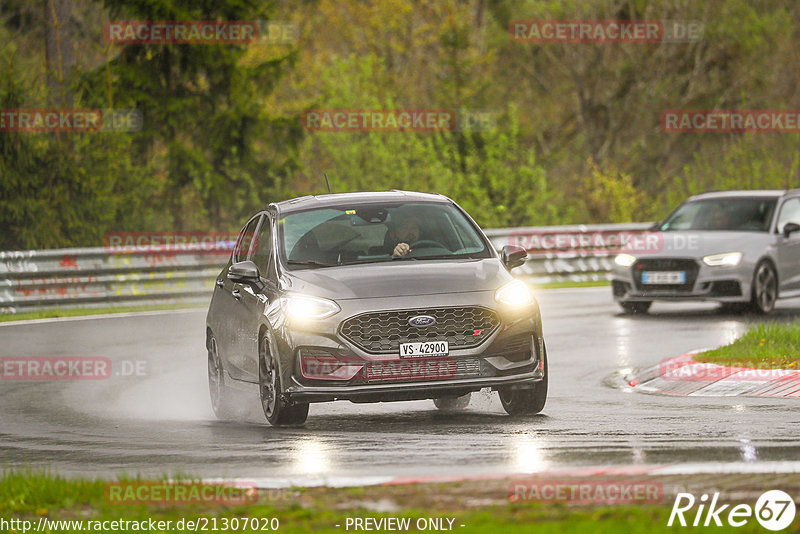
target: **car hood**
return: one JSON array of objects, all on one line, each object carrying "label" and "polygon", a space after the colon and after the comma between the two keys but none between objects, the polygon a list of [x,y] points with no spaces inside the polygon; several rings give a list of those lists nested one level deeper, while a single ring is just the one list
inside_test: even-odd
[{"label": "car hood", "polygon": [[351,299],[405,296],[482,291],[493,291],[512,278],[498,258],[483,259],[407,261],[297,270],[287,273],[283,280],[284,289],[332,299]]},{"label": "car hood", "polygon": [[656,239],[649,248],[645,246],[641,251],[631,252],[638,257],[682,257],[701,258],[708,255],[737,251],[742,252],[746,255],[753,254],[762,255],[775,240],[775,236],[768,233],[750,232],[714,231],[696,232],[670,231],[666,232],[655,232]]}]

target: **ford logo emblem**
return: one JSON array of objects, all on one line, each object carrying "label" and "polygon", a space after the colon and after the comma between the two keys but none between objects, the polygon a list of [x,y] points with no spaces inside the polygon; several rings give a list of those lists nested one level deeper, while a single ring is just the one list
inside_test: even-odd
[{"label": "ford logo emblem", "polygon": [[436,323],[436,321],[434,317],[426,315],[420,315],[409,318],[408,322],[411,326],[420,327],[425,327],[430,326]]}]

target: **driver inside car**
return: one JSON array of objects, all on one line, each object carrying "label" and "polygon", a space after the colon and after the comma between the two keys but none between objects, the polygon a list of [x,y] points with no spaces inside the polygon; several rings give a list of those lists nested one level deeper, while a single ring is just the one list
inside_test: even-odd
[{"label": "driver inside car", "polygon": [[396,243],[393,249],[392,257],[405,257],[411,250],[410,245],[419,240],[421,235],[421,224],[417,219],[407,217],[400,218],[390,230],[387,236],[390,243]]}]

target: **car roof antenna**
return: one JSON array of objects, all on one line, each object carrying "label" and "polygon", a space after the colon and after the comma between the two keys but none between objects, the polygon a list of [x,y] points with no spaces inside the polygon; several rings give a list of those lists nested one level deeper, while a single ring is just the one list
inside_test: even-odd
[{"label": "car roof antenna", "polygon": [[329,183],[327,173],[328,172],[324,171],[324,175],[329,195],[331,192],[330,184]]}]

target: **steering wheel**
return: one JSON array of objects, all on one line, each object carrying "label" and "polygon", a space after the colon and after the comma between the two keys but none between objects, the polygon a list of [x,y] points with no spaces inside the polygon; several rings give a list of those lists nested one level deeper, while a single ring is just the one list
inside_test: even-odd
[{"label": "steering wheel", "polygon": [[424,239],[426,240],[419,240],[409,245],[411,249],[420,248],[441,248],[446,249],[446,247],[437,241]]}]

